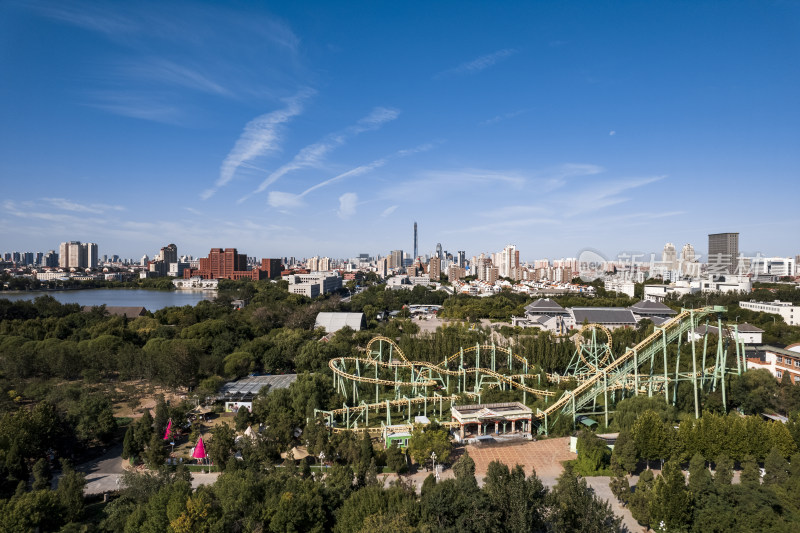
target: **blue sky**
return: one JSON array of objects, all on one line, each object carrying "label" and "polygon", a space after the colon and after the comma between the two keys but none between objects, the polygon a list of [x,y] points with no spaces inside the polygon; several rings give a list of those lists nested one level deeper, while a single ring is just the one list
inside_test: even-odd
[{"label": "blue sky", "polygon": [[101,252],[139,257],[173,241],[182,253],[204,255],[210,247],[236,247],[252,256],[345,256],[412,248],[412,222],[419,223],[420,250],[466,250],[468,256],[516,243],[524,260],[575,256],[587,246],[611,255],[621,251],[657,251],[668,241],[705,251],[708,232],[739,231],[741,250],[776,255],[800,254],[800,4],[796,1],[710,2],[186,2],[9,2],[0,5],[0,251],[46,251],[69,239],[98,242]]}]

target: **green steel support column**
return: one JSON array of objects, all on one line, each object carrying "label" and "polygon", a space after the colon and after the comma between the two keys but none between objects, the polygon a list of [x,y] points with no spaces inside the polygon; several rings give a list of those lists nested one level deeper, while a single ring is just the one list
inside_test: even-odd
[{"label": "green steel support column", "polygon": [[387,398],[386,403],[386,426],[391,425],[391,415],[390,402]]},{"label": "green steel support column", "polygon": [[603,368],[604,390],[604,399],[605,423],[606,429],[608,426],[608,390],[607,371]]},{"label": "green steel support column", "polygon": [[679,370],[681,350],[681,343],[682,333],[679,329],[678,342],[677,355],[676,359],[675,376],[675,383],[673,387],[673,401],[672,403],[674,407],[677,402],[677,392],[679,380]]},{"label": "green steel support column", "polygon": [[706,358],[707,354],[708,334],[708,320],[706,320],[706,333],[704,336],[703,359],[701,371],[702,371],[702,377],[701,386],[704,386],[707,379],[706,372]]},{"label": "green steel support column", "polygon": [[721,321],[721,317],[718,322],[719,326],[718,332],[719,332],[718,338],[716,358],[714,373],[714,379],[712,387],[712,390],[716,390],[717,379],[724,377],[725,370],[722,366],[722,355],[723,349],[722,338]]},{"label": "green steel support column", "polygon": [[475,368],[475,389],[474,391],[477,395],[479,387],[478,381],[479,377],[478,369],[480,366],[480,345],[476,343],[475,357],[476,361]]},{"label": "green steel support column", "polygon": [[694,396],[695,412],[695,417],[697,420],[700,416],[699,411],[699,399],[697,383],[696,347],[694,321],[694,312],[692,311],[690,315],[690,337],[692,340],[692,372],[693,370],[692,379]]},{"label": "green steel support column", "polygon": [[466,372],[464,369],[464,360],[463,347],[461,347],[460,350],[460,365],[459,369],[462,375],[463,387],[460,387],[459,392],[463,391],[466,392]]},{"label": "green steel support column", "polygon": [[[379,403],[379,385],[377,382],[375,385],[375,403]],[[377,381],[378,377],[378,366],[376,363],[375,368],[375,378]]]},{"label": "green steel support column", "polygon": [[369,408],[370,407],[366,406],[365,411],[365,426],[368,427],[369,423],[368,416],[369,418]]},{"label": "green steel support column", "polygon": [[634,367],[634,383],[635,395],[638,396],[639,392],[639,384],[638,361],[638,356],[637,351],[634,347],[633,351]]},{"label": "green steel support column", "polygon": [[721,381],[722,395],[723,411],[727,414],[726,393],[725,380],[725,376],[727,364],[727,349],[722,347],[722,337],[721,316],[718,316],[719,329],[720,335],[719,344],[722,351]]},{"label": "green steel support column", "polygon": [[[523,390],[523,404],[526,404],[527,402],[527,392],[524,388]],[[524,376],[521,378],[521,382],[523,386],[526,386],[525,382],[525,378]]]},{"label": "green steel support column", "polygon": [[668,371],[667,364],[667,335],[666,331],[663,327],[661,330],[662,334],[663,358],[664,364],[663,368],[664,386],[665,400],[668,406],[669,402],[668,377],[667,373]]},{"label": "green steel support column", "polygon": [[572,407],[573,423],[573,429],[575,428],[576,414],[575,398],[574,391],[571,394]]},{"label": "green steel support column", "polygon": [[350,417],[349,408],[345,403],[346,415],[346,428],[349,429],[350,429]]},{"label": "green steel support column", "polygon": [[492,344],[491,365],[491,371],[496,371],[496,353],[495,344],[493,341]]},{"label": "green steel support column", "polygon": [[548,416],[546,410],[544,413],[544,414],[545,436],[549,436],[548,431]]},{"label": "green steel support column", "polygon": [[741,375],[742,369],[739,348],[739,343],[738,324],[735,324],[734,329],[735,344],[736,348],[737,370],[737,375]]}]

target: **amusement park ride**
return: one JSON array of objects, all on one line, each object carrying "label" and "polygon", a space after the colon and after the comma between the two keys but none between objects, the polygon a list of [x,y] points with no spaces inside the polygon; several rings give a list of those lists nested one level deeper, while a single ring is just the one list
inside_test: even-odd
[{"label": "amusement park ride", "polygon": [[[611,406],[627,395],[662,395],[667,403],[676,404],[678,383],[692,383],[696,418],[700,415],[699,390],[721,390],[723,407],[727,407],[724,374],[740,374],[746,370],[745,353],[734,324],[727,336],[721,334],[710,352],[706,335],[702,342],[702,353],[698,354],[698,342],[690,342],[689,355],[681,351],[687,337],[695,339],[694,331],[702,319],[716,313],[720,332],[725,330],[721,318],[724,307],[710,306],[697,309],[683,309],[678,315],[656,327],[651,335],[616,358],[612,350],[612,333],[602,325],[586,324],[576,334],[576,351],[564,374],[546,374],[508,347],[481,345],[464,348],[439,363],[410,360],[393,340],[381,336],[373,338],[366,347],[366,357],[337,357],[329,361],[335,389],[350,400],[340,409],[320,412],[334,431],[354,431],[380,434],[387,428],[411,430],[413,405],[417,414],[432,414],[445,426],[451,426],[449,408],[467,397],[479,403],[482,392],[495,388],[521,391],[523,403],[527,404],[530,395],[545,402],[543,409],[537,407],[532,416],[540,434],[548,434],[558,417],[570,417],[574,423],[580,416],[603,415],[607,426]],[[554,398],[562,389],[556,385],[565,381],[575,387]],[[692,370],[681,369],[681,357],[690,357]],[[403,419],[399,424],[392,422],[392,410]]]}]

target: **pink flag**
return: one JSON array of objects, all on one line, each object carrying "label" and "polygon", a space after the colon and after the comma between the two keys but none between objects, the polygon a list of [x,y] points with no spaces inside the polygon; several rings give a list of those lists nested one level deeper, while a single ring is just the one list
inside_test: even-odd
[{"label": "pink flag", "polygon": [[202,437],[200,437],[196,445],[192,454],[192,458],[205,458],[206,454]]},{"label": "pink flag", "polygon": [[166,440],[168,440],[170,435],[172,422],[171,419],[169,419],[163,439]]}]

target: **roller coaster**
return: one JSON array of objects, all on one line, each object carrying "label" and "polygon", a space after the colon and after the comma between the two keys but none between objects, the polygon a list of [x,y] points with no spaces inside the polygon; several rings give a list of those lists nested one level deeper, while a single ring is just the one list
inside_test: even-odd
[{"label": "roller coaster", "polygon": [[[702,319],[716,313],[720,332],[724,331],[720,316],[726,309],[718,306],[686,309],[654,329],[652,334],[616,358],[612,351],[612,332],[599,324],[588,324],[580,328],[575,337],[576,351],[564,374],[546,374],[508,347],[483,344],[461,349],[439,363],[410,360],[393,339],[381,336],[373,338],[365,347],[366,357],[336,357],[329,361],[335,390],[349,400],[342,408],[321,412],[333,431],[353,431],[379,434],[387,427],[410,430],[413,413],[427,416],[429,407],[445,426],[451,426],[445,409],[466,398],[480,403],[481,394],[488,389],[514,390],[522,392],[522,403],[528,403],[528,395],[545,402],[546,409],[537,408],[533,417],[540,433],[547,434],[558,417],[571,417],[573,425],[580,417],[603,415],[608,426],[609,406],[625,395],[663,395],[667,403],[676,404],[678,383],[691,381],[694,395],[695,415],[699,417],[699,390],[721,390],[723,406],[727,405],[724,374],[741,373],[746,369],[744,350],[734,324],[726,339],[719,335],[716,350],[709,351],[708,336],[704,336],[702,355],[698,355],[697,342],[691,342],[691,371],[682,371],[680,363],[682,345],[687,337],[695,339],[695,330]],[[565,380],[576,385],[563,393],[551,390],[551,385]],[[379,426],[369,424],[370,411],[377,413],[385,411]],[[399,423],[392,423],[393,409],[406,419]],[[731,340],[735,346],[735,354],[729,355]],[[657,360],[661,369],[655,372]],[[677,349],[667,350],[672,343]]]}]

